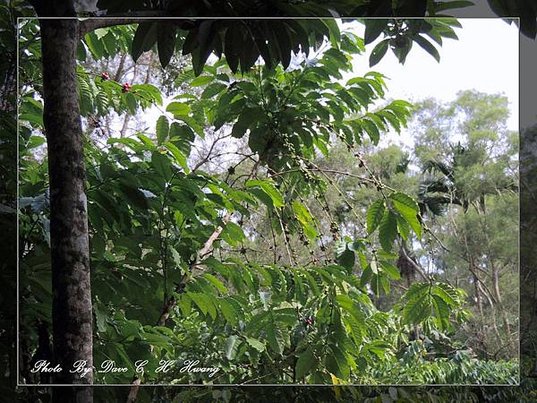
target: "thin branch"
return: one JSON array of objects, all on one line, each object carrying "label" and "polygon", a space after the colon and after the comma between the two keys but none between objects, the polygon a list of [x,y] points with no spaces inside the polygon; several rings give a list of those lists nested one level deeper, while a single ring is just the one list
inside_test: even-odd
[{"label": "thin branch", "polygon": [[194,168],[192,168],[192,172],[196,171],[198,169],[203,165],[213,158],[211,155],[214,150],[215,147],[218,142],[223,140],[231,136],[231,134],[229,134],[217,138],[213,141],[205,157],[204,157],[196,164]]},{"label": "thin branch", "polygon": [[430,279],[428,276],[421,267],[421,266],[416,263],[412,258],[410,258],[404,246],[401,249],[403,255],[411,264],[420,275],[425,281],[430,281]]}]

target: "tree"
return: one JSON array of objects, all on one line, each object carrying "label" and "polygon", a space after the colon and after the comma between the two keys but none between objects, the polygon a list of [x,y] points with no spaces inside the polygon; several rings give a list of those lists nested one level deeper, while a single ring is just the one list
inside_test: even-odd
[{"label": "tree", "polygon": [[[460,250],[462,259],[472,277],[475,299],[479,315],[483,317],[486,302],[494,312],[497,306],[503,319],[505,339],[510,340],[511,330],[509,310],[503,307],[500,283],[500,273],[511,281],[515,280],[508,274],[513,270],[516,259],[508,250],[514,250],[516,220],[509,217],[515,217],[514,194],[518,189],[516,156],[518,143],[513,133],[507,131],[505,123],[508,116],[507,99],[500,95],[488,95],[473,91],[464,91],[450,104],[442,105],[430,100],[425,101],[417,114],[421,135],[416,144],[416,156],[426,174],[420,183],[419,198],[422,214],[433,216],[447,214],[450,218],[441,224],[455,235],[453,239],[448,239],[447,248]],[[450,259],[445,271],[455,271],[459,264],[456,259]],[[462,207],[462,214],[454,213],[454,204]],[[495,339],[500,338],[500,334],[494,322]],[[501,349],[502,343],[496,346]]]}]

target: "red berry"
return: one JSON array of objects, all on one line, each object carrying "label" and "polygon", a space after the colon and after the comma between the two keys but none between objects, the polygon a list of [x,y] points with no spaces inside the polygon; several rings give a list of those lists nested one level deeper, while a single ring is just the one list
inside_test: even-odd
[{"label": "red berry", "polygon": [[122,92],[124,93],[129,92],[131,88],[131,84],[129,83],[124,83],[122,86]]},{"label": "red berry", "polygon": [[110,76],[108,72],[104,72],[101,74],[101,78],[104,80],[109,80],[110,78]]}]

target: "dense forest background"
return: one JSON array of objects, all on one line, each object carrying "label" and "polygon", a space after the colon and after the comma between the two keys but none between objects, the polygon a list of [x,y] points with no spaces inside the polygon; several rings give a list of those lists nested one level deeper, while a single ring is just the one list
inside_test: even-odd
[{"label": "dense forest background", "polygon": [[[343,90],[334,84],[334,77],[349,68],[340,56],[361,51],[360,39],[344,34],[349,43],[328,45],[339,52],[319,52],[319,60],[293,60],[296,69],[267,71],[263,69],[237,76],[218,63],[190,73],[189,60],[178,59],[179,72],[157,74],[156,55],[147,55],[146,67],[125,66],[125,55],[97,63],[80,53],[79,83],[85,136],[92,262],[97,279],[94,304],[97,332],[105,335],[95,349],[122,356],[121,346],[132,345],[136,352],[174,356],[165,346],[184,344],[162,328],[186,325],[175,321],[172,309],[192,320],[189,339],[204,340],[202,355],[217,349],[215,361],[253,363],[266,351],[263,377],[279,381],[316,379],[337,384],[360,368],[358,383],[384,383],[381,377],[425,384],[440,378],[476,376],[479,383],[500,375],[510,383],[517,366],[493,365],[517,355],[516,239],[495,238],[498,228],[516,230],[516,136],[505,131],[506,100],[500,95],[464,91],[449,105],[430,99],[413,106],[401,101],[383,101],[383,76],[375,74],[345,83],[358,89],[341,112],[328,93]],[[49,292],[38,275],[46,275],[47,217],[46,173],[39,117],[39,76],[29,65],[30,88],[21,108],[28,128],[23,149],[25,186],[20,205],[25,210],[23,256],[41,274],[29,276],[27,314],[36,321],[28,326],[28,356],[37,351],[50,323]],[[252,127],[281,121],[281,110],[270,108],[271,100],[278,108],[294,102],[298,111],[326,108],[329,117],[318,116],[298,139],[286,139],[280,128],[270,127],[284,139],[280,147],[252,142]],[[130,48],[120,40],[126,28],[101,31],[85,42],[92,57],[103,60],[112,46]],[[385,131],[403,126],[409,118],[415,144],[406,150],[388,145],[376,146]],[[157,312],[157,326],[144,325],[148,318],[127,296],[137,286],[153,293],[140,295],[140,306],[165,306]],[[148,127],[138,110],[162,103],[160,98],[178,94],[178,102],[167,99],[154,127]],[[307,71],[324,84],[322,95],[298,86]],[[253,107],[268,88],[268,110],[278,117],[269,122]],[[236,323],[241,315],[259,326],[267,311],[274,312],[261,330]],[[345,128],[349,114],[362,131],[350,136]],[[124,233],[136,234],[137,227],[144,242],[129,245]],[[153,286],[135,280],[141,270],[154,281]],[[309,146],[307,131],[325,124],[321,134],[311,133],[314,147]],[[251,295],[248,301],[230,302],[237,291]],[[254,267],[258,277],[236,278],[240,268],[246,273]],[[203,322],[222,331],[223,340],[205,329]],[[172,232],[178,227],[191,228],[191,237]],[[197,216],[177,216],[189,204]],[[233,110],[225,103],[243,98],[247,100]],[[242,370],[237,364],[239,379],[261,368]],[[355,355],[354,345],[366,342],[368,349]],[[140,76],[122,76],[121,68],[134,70]],[[395,336],[385,344],[377,342],[389,331]],[[26,54],[30,62],[39,52],[38,45]],[[392,358],[402,359],[406,367],[402,373]],[[203,118],[217,130],[204,130]],[[234,87],[237,93],[218,103]],[[314,93],[308,100],[294,94]],[[327,335],[331,355],[324,352]],[[360,302],[351,306],[345,295]],[[145,268],[160,268],[152,276]],[[29,39],[37,37],[29,25]],[[294,122],[292,113],[284,125]],[[112,204],[120,198],[125,205]],[[287,274],[292,266],[297,274]]]}]

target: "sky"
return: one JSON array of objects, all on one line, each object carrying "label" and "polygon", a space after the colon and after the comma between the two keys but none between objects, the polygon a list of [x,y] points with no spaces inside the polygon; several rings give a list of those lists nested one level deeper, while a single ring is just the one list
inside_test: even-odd
[{"label": "sky", "polygon": [[[361,75],[371,70],[377,71],[389,77],[387,97],[411,100],[418,100],[430,96],[447,101],[453,100],[459,90],[473,89],[488,93],[503,93],[508,97],[511,115],[508,121],[508,129],[518,131],[518,118],[519,98],[518,93],[519,61],[518,28],[514,23],[510,25],[501,19],[489,18],[487,19],[459,19],[462,27],[455,30],[460,40],[445,39],[443,45],[439,50],[441,58],[439,63],[425,51],[415,44],[409,54],[405,64],[401,65],[390,50],[377,65],[370,68],[368,62],[370,52],[381,38],[366,47],[367,55],[356,57],[355,64],[355,75]],[[358,34],[362,37],[364,28],[358,24]]]}]

